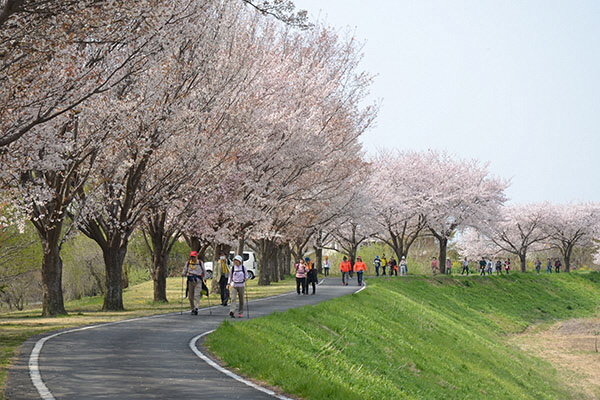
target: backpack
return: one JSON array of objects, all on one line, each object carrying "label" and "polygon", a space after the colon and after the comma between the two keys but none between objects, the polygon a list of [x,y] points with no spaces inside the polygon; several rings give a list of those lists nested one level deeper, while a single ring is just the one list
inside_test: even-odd
[{"label": "backpack", "polygon": [[243,264],[241,264],[242,269],[243,277],[241,282],[236,282],[235,277],[235,273],[238,272],[238,273],[241,271],[237,270],[236,272],[235,268],[235,265],[231,267],[232,281],[232,283],[244,283],[246,275],[246,273],[245,268]]}]

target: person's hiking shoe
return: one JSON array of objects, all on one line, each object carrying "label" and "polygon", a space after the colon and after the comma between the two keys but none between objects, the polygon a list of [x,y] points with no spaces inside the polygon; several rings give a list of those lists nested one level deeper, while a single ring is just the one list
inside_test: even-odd
[{"label": "person's hiking shoe", "polygon": [[238,318],[243,318],[243,314],[242,313],[238,313]]},{"label": "person's hiking shoe", "polygon": [[229,315],[231,318],[235,318],[234,314],[231,310],[229,313]]},{"label": "person's hiking shoe", "polygon": [[191,312],[192,315],[198,315],[198,309],[196,308],[194,308]]}]

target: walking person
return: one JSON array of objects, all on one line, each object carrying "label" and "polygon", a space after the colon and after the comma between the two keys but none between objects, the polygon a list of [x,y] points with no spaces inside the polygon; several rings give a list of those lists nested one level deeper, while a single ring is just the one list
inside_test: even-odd
[{"label": "walking person", "polygon": [[505,267],[506,274],[509,274],[511,267],[511,263],[510,258],[507,258],[507,259],[504,264],[504,269]]},{"label": "walking person", "polygon": [[461,275],[462,275],[466,272],[467,277],[469,274],[469,262],[467,257],[465,257],[462,263],[462,268]]},{"label": "walking person", "polygon": [[436,257],[432,257],[431,266],[432,271],[432,275],[435,276],[437,275],[438,265],[438,261]]},{"label": "walking person", "polygon": [[329,257],[325,255],[324,260],[322,266],[325,278],[326,277],[328,277],[331,264],[330,265]]},{"label": "walking person", "polygon": [[359,286],[363,286],[363,275],[364,273],[367,269],[366,264],[361,260],[363,259],[359,256],[358,255],[357,260],[357,261],[354,266],[354,269],[357,274],[358,287]]},{"label": "walking person", "polygon": [[318,282],[318,272],[316,267],[309,257],[305,257],[305,263],[308,270],[307,277],[307,284],[306,293],[304,294],[308,294],[308,288],[311,284],[312,286],[312,294],[313,296],[316,292],[316,285]]},{"label": "walking person", "polygon": [[492,275],[493,269],[493,263],[491,258],[487,260],[487,265],[486,270],[488,275]]},{"label": "walking person", "polygon": [[555,261],[554,266],[555,264],[555,272],[558,273],[560,272],[560,269],[562,265],[558,257],[557,259],[556,257]]},{"label": "walking person", "polygon": [[487,263],[484,258],[483,256],[479,262],[480,270],[480,276],[485,276],[485,270]]},{"label": "walking person", "polygon": [[537,275],[541,274],[540,273],[541,267],[541,265],[542,264],[538,257],[536,259],[534,263],[534,264],[536,271]]},{"label": "walking person", "polygon": [[550,273],[550,275],[553,271],[552,270],[552,263],[550,258],[548,258],[547,261],[546,269],[545,273]]},{"label": "walking person", "polygon": [[386,274],[386,270],[387,264],[388,262],[386,257],[384,253],[381,258],[382,275],[385,276]]},{"label": "walking person", "polygon": [[205,272],[202,262],[198,259],[196,251],[191,251],[189,260],[186,263],[181,276],[187,277],[187,291],[192,315],[198,315],[198,307],[200,306],[200,302],[203,279]]},{"label": "walking person", "polygon": [[379,276],[379,272],[381,265],[381,260],[377,254],[376,256],[373,263],[375,268],[377,278]]},{"label": "walking person", "polygon": [[229,291],[227,288],[229,273],[229,263],[227,258],[224,252],[220,252],[219,259],[217,262],[218,270],[220,273],[219,284],[221,303],[223,306],[227,306],[229,299]]},{"label": "walking person", "polygon": [[502,261],[499,259],[498,259],[495,265],[495,267],[497,275],[501,275],[502,273]]},{"label": "walking person", "polygon": [[347,286],[348,284],[348,279],[349,273],[352,268],[350,261],[348,261],[346,256],[344,256],[342,262],[340,262],[340,269],[342,276],[342,285]]},{"label": "walking person", "polygon": [[408,268],[407,267],[407,262],[405,256],[402,256],[400,263],[400,276],[406,276]]},{"label": "walking person", "polygon": [[398,268],[397,263],[394,257],[392,256],[391,256],[388,263],[389,269],[389,274],[390,276],[394,275],[397,276],[398,274]]},{"label": "walking person", "polygon": [[451,275],[452,273],[452,266],[453,264],[450,258],[447,258],[446,263],[446,273],[447,275]]},{"label": "walking person", "polygon": [[227,288],[231,293],[231,297],[230,310],[229,314],[231,318],[235,318],[234,311],[235,311],[236,303],[239,299],[238,315],[239,319],[243,317],[244,298],[246,280],[248,280],[249,276],[243,264],[243,257],[240,255],[236,255],[233,261],[233,265],[230,270]]},{"label": "walking person", "polygon": [[295,274],[296,280],[296,290],[298,295],[303,294],[307,294],[307,282],[306,277],[307,279],[308,268],[301,258],[295,265],[296,275]]}]

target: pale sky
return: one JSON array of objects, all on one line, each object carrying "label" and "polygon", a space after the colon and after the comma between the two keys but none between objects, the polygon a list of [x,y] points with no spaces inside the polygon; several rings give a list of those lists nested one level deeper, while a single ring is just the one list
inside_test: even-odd
[{"label": "pale sky", "polygon": [[512,180],[506,195],[515,203],[538,202],[600,201],[600,1],[498,0],[410,0],[340,1],[294,0],[298,9],[306,9],[313,20],[319,19],[343,32],[348,27],[358,40],[365,43],[362,69],[376,75],[369,101],[380,99],[382,103],[376,125],[363,138],[365,149],[371,153],[381,147],[416,150],[436,149],[445,150],[462,158],[474,158],[490,163],[491,174]]}]

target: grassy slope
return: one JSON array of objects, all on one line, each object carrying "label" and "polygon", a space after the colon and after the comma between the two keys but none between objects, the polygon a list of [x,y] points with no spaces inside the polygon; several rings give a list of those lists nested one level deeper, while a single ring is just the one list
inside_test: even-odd
[{"label": "grassy slope", "polygon": [[370,279],[368,288],[363,292],[312,307],[306,307],[243,323],[225,323],[207,339],[207,346],[229,365],[240,369],[243,373],[280,387],[285,391],[310,399],[399,399],[403,398],[436,399],[446,398],[469,399],[493,398],[500,399],[554,399],[577,398],[560,383],[558,373],[548,364],[533,358],[506,344],[506,336],[523,330],[535,322],[596,315],[600,304],[600,273],[586,275],[564,274],[551,276],[526,274],[487,278],[438,278],[412,277],[405,279]]}]

